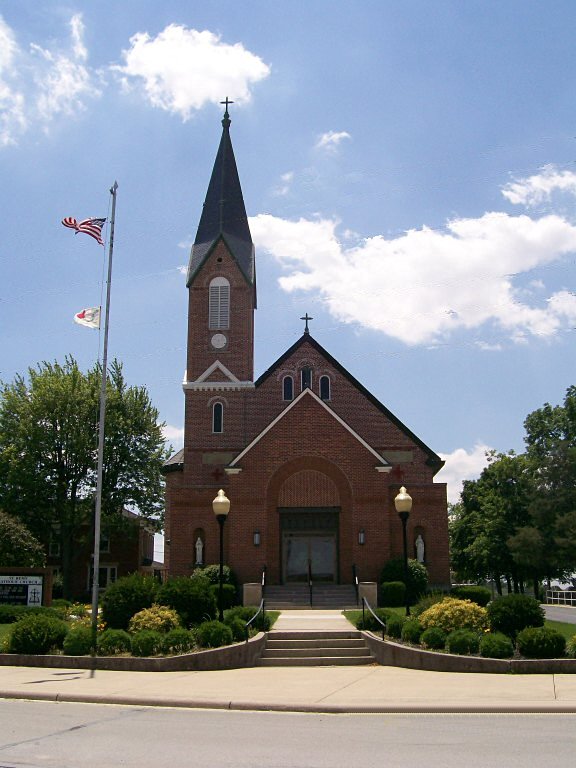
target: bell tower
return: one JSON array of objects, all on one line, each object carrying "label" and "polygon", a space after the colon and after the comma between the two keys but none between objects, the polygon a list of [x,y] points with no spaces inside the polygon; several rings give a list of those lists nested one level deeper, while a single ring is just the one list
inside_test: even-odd
[{"label": "bell tower", "polygon": [[187,357],[187,369],[183,385],[186,399],[185,438],[185,462],[197,477],[208,481],[207,467],[201,469],[200,464],[224,465],[228,454],[243,447],[246,403],[254,388],[254,311],[256,307],[256,289],[254,249],[230,136],[229,102],[226,98],[222,134],[189,262],[187,277],[189,297]]}]

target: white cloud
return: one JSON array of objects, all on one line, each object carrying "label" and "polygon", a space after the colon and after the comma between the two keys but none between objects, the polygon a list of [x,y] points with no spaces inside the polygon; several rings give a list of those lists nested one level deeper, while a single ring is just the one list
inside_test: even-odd
[{"label": "white cloud", "polygon": [[81,15],[75,14],[69,22],[71,42],[61,50],[45,48],[33,43],[28,51],[22,51],[12,31],[0,17],[0,146],[14,144],[23,133],[34,125],[40,125],[45,128],[56,115],[72,116],[84,108],[85,99],[100,95],[94,83],[94,75],[85,65],[88,55],[83,39],[84,29]]},{"label": "white cloud", "polygon": [[566,192],[572,195],[576,194],[576,173],[567,170],[561,171],[552,165],[547,165],[537,174],[509,183],[503,188],[502,193],[511,203],[529,206],[535,206],[549,200],[554,192]]},{"label": "white cloud", "polygon": [[171,24],[155,37],[143,32],[135,34],[130,40],[130,49],[123,51],[124,65],[112,68],[123,75],[125,85],[129,87],[135,79],[139,87],[143,80],[145,93],[152,105],[181,116],[184,121],[194,112],[208,103],[218,103],[226,96],[238,104],[247,103],[251,98],[250,86],[269,75],[271,69],[258,56],[245,49],[241,42],[231,45],[222,42],[220,36],[208,31],[199,31],[175,24]]},{"label": "white cloud", "polygon": [[455,503],[459,500],[463,481],[477,479],[487,464],[486,454],[490,449],[487,445],[478,444],[469,452],[462,448],[457,449],[449,454],[440,454],[441,458],[445,461],[445,465],[435,477],[436,481],[448,483],[448,502]]},{"label": "white cloud", "polygon": [[290,171],[285,173],[281,175],[280,179],[280,183],[273,191],[274,196],[283,196],[287,195],[290,191],[291,187],[294,177],[294,172]]},{"label": "white cloud", "polygon": [[550,215],[535,220],[525,215],[514,217],[500,212],[489,212],[476,219],[458,219],[448,222],[444,230],[414,229],[390,240],[378,235],[348,246],[338,238],[336,220],[322,218],[291,221],[263,213],[249,220],[255,244],[270,253],[286,272],[279,282],[285,292],[304,291],[318,293],[333,317],[340,321],[379,331],[410,345],[427,344],[444,340],[456,331],[476,329],[489,324],[517,343],[524,342],[531,335],[550,337],[576,322],[576,298],[563,291],[538,302],[515,287],[517,276],[534,268],[551,263],[576,250],[576,228],[559,216]]},{"label": "white cloud", "polygon": [[165,442],[171,444],[175,451],[183,447],[184,439],[184,428],[166,424],[163,429],[163,434]]},{"label": "white cloud", "polygon": [[320,135],[316,143],[316,148],[331,152],[335,152],[340,144],[345,139],[351,139],[351,136],[348,132],[342,131],[343,132],[329,131]]}]

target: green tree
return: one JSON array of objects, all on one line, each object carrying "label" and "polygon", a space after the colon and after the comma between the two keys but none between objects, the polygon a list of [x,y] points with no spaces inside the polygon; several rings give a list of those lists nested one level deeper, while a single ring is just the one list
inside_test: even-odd
[{"label": "green tree", "polygon": [[46,558],[44,547],[32,534],[22,522],[0,510],[0,567],[44,567]]},{"label": "green tree", "polygon": [[[78,542],[90,532],[93,517],[97,470],[97,442],[101,369],[98,364],[86,373],[81,372],[75,360],[70,357],[63,364],[44,362],[28,370],[27,378],[19,374],[11,384],[2,384],[0,391],[0,506],[24,522],[38,539],[46,544],[55,530],[60,536],[64,596],[70,596],[70,578]],[[147,518],[162,520],[163,490],[161,467],[166,456],[157,410],[153,407],[145,388],[127,386],[120,363],[114,361],[110,366],[108,379],[102,504],[103,526],[113,527],[120,520],[123,507],[134,508]]]}]

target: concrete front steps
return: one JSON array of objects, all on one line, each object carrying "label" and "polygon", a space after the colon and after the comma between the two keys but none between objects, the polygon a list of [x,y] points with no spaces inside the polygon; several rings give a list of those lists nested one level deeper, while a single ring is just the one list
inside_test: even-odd
[{"label": "concrete front steps", "polygon": [[372,664],[377,663],[367,646],[360,632],[352,629],[348,630],[281,631],[273,631],[269,633],[264,650],[258,664],[260,666],[337,666]]},{"label": "concrete front steps", "polygon": [[357,607],[355,591],[353,585],[339,585],[325,584],[312,586],[312,605],[310,605],[310,591],[307,584],[295,584],[293,585],[267,586],[265,592],[266,608],[272,610],[303,609],[307,608],[318,609],[344,609]]}]

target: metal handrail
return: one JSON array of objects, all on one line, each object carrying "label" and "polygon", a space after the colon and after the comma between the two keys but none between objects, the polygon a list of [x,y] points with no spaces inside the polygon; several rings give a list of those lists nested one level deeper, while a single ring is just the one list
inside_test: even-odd
[{"label": "metal handrail", "polygon": [[371,614],[382,627],[382,635],[383,639],[385,638],[386,628],[385,624],[375,613],[364,595],[362,598],[362,611],[363,627],[365,624],[365,607],[367,607]]},{"label": "metal handrail", "polygon": [[356,605],[360,604],[359,603],[359,581],[356,564],[352,565],[353,582],[356,598]]},{"label": "metal handrail", "polygon": [[263,599],[265,594],[266,580],[266,575],[267,567],[265,564],[263,567],[261,578],[261,591],[262,597]]},{"label": "metal handrail", "polygon": [[248,642],[249,636],[249,628],[261,612],[264,617],[265,615],[265,602],[264,598],[262,598],[259,606],[256,612],[249,621],[245,623],[245,641]]},{"label": "metal handrail", "polygon": [[313,602],[313,589],[312,566],[311,561],[309,558],[308,563],[308,574],[309,596],[309,603],[312,608]]}]

